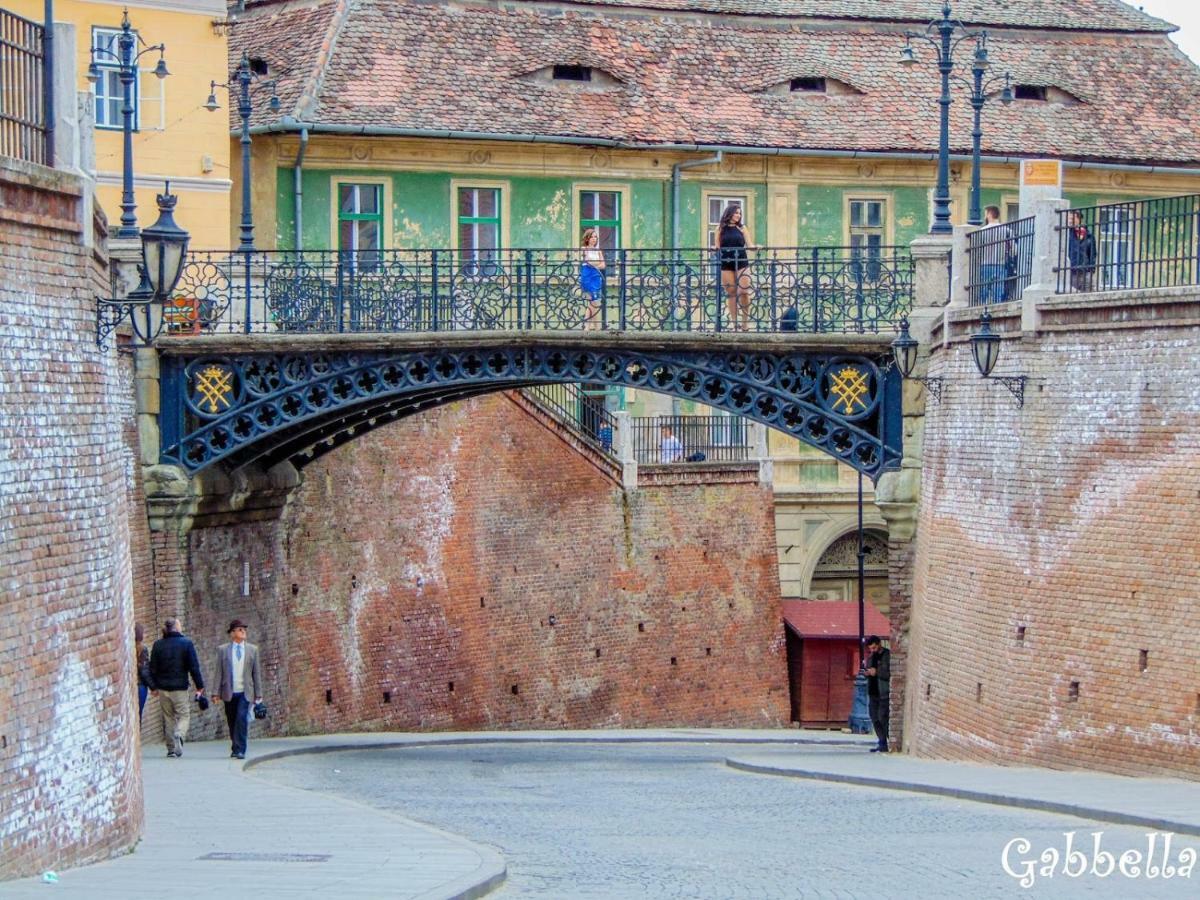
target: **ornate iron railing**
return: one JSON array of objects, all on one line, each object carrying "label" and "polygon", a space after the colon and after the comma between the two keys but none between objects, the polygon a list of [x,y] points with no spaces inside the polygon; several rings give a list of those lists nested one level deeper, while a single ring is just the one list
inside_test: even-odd
[{"label": "ornate iron railing", "polygon": [[749,433],[746,421],[739,416],[658,416],[631,418],[631,427],[635,459],[640,464],[690,463],[708,461],[746,461],[749,457]]},{"label": "ornate iron railing", "polygon": [[1018,300],[1031,281],[1034,249],[1034,217],[1028,217],[980,229],[968,235],[968,287],[969,303],[973,306]]},{"label": "ornate iron railing", "polygon": [[1062,294],[1178,286],[1200,283],[1200,195],[1187,195],[1071,209],[1060,212],[1058,222],[1057,292]]},{"label": "ornate iron railing", "polygon": [[751,249],[746,268],[722,278],[720,250],[607,250],[603,278],[590,294],[583,289],[580,250],[512,249],[472,253],[456,250],[192,252],[166,314],[167,327],[174,332],[433,332],[471,330],[570,330],[591,329],[633,331],[886,332],[912,307],[913,261],[907,248],[888,247],[867,253],[853,247]]},{"label": "ornate iron railing", "polygon": [[48,51],[45,26],[0,8],[0,155],[45,165],[52,164],[51,154],[50,85],[47,71]]},{"label": "ornate iron railing", "polygon": [[615,421],[612,415],[605,407],[603,397],[595,393],[586,391],[577,383],[559,383],[532,386],[522,390],[523,394],[572,428],[580,438],[605,453],[612,455],[615,429]]}]

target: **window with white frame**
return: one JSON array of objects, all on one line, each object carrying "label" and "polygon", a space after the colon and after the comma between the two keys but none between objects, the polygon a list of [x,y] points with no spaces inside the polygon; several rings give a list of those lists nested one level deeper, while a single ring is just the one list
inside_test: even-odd
[{"label": "window with white frame", "polygon": [[[119,39],[122,32],[118,29],[94,28],[92,34],[93,57],[99,73],[99,79],[95,85],[95,126],[102,129],[122,129],[124,95],[120,75],[119,56],[120,52]],[[140,128],[140,79],[136,73],[132,84],[133,130]],[[136,49],[137,32],[133,32]]]},{"label": "window with white frame", "polygon": [[384,233],[383,185],[368,183],[338,183],[338,235],[339,249],[354,268],[368,271],[378,267],[381,261]]}]

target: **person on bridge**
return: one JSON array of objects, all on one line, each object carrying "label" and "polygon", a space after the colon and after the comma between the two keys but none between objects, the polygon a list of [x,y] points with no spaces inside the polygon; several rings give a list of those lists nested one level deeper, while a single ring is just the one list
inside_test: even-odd
[{"label": "person on bridge", "polygon": [[1096,267],[1096,246],[1094,238],[1084,223],[1082,214],[1077,210],[1072,210],[1068,217],[1068,243],[1067,252],[1070,269],[1070,279],[1072,292],[1088,292],[1092,290],[1093,273]]},{"label": "person on bridge", "polygon": [[748,331],[750,312],[750,279],[748,271],[749,261],[747,250],[752,248],[745,231],[741,206],[736,204],[729,204],[721,216],[718,235],[721,281],[727,300],[729,320],[733,330]]},{"label": "person on bridge", "polygon": [[198,701],[204,694],[204,684],[195,647],[192,641],[182,634],[180,619],[172,617],[164,620],[163,637],[154,642],[150,655],[150,678],[157,691],[163,716],[163,731],[168,757],[181,757],[190,717],[188,682],[189,675],[196,688],[195,696]]},{"label": "person on bridge", "polygon": [[599,247],[599,230],[593,226],[583,230],[581,242],[583,260],[580,272],[580,286],[588,302],[587,312],[584,323],[585,330],[597,330],[601,328],[600,313],[600,305],[603,300],[605,277],[604,271],[606,263],[603,251]]},{"label": "person on bridge", "polygon": [[870,751],[888,753],[890,690],[890,651],[882,646],[880,636],[872,635],[866,640],[866,648],[870,655],[866,662],[866,671],[868,685],[869,713],[878,741],[877,746]]},{"label": "person on bridge", "polygon": [[683,457],[683,447],[678,437],[674,436],[672,427],[665,423],[661,428],[660,455],[660,464],[667,464],[679,462]]},{"label": "person on bridge", "polygon": [[255,705],[262,703],[262,680],[259,661],[259,651],[256,645],[246,643],[247,627],[240,619],[233,619],[227,630],[231,640],[218,648],[217,665],[219,674],[218,693],[224,704],[231,742],[231,758],[244,759],[247,748],[249,719],[251,714],[251,697]]},{"label": "person on bridge", "polygon": [[982,300],[983,304],[1004,302],[1006,298],[1005,290],[1009,260],[1015,258],[1015,247],[1011,228],[1001,223],[999,206],[989,205],[985,210],[985,223],[982,229],[987,232],[983,246],[984,259],[980,267],[980,279],[982,287]]}]

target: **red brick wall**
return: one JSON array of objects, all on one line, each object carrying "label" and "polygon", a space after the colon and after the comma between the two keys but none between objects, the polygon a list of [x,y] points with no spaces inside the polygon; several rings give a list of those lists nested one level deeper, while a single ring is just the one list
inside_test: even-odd
[{"label": "red brick wall", "polygon": [[6,160],[0,164],[0,368],[0,879],[81,864],[128,850],[140,834],[143,813],[133,685],[132,595],[125,491],[129,466],[119,425],[123,400],[116,350],[100,353],[95,344],[95,296],[105,290],[104,261],[81,243],[81,184],[68,176]]},{"label": "red brick wall", "polygon": [[[749,471],[723,485],[662,485],[625,494],[600,469],[505,395],[443,407],[380,429],[312,463],[281,523],[198,529],[191,535],[192,630],[208,659],[230,616],[248,617],[268,668],[269,700],[292,733],[354,729],[445,729],[689,725],[767,726],[787,723],[788,707],[771,493]],[[250,564],[250,597],[241,598],[246,562]]]},{"label": "red brick wall", "polygon": [[[1005,344],[999,370],[1030,374],[1025,407],[1018,410],[1002,386],[980,382],[963,343],[934,359],[949,384],[941,404],[927,408],[922,496],[913,583],[908,744],[921,755],[1067,767],[1087,767],[1132,774],[1169,773],[1200,777],[1200,669],[1196,664],[1200,617],[1200,388],[1196,377],[1200,330],[1195,299],[1169,313],[1192,321],[1171,326],[1165,308],[1126,300],[1111,308],[1082,301],[1063,331]],[[1138,651],[1148,650],[1145,672]]]}]

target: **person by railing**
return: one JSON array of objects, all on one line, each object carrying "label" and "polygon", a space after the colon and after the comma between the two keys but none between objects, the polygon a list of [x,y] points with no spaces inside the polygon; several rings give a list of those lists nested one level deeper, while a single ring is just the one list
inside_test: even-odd
[{"label": "person by railing", "polygon": [[1074,209],[1068,215],[1067,250],[1067,259],[1070,270],[1071,288],[1073,292],[1089,292],[1092,288],[1093,280],[1096,264],[1096,244],[1091,230],[1084,225],[1081,213]]},{"label": "person by railing", "polygon": [[739,416],[666,416],[634,417],[630,419],[634,456],[639,464],[667,464],[721,461],[747,461],[750,457],[750,436],[746,421]]},{"label": "person by railing", "polygon": [[746,249],[752,245],[746,234],[741,206],[737,204],[731,204],[723,211],[717,233],[719,252],[721,285],[727,299],[730,326],[733,331],[749,331],[751,280],[747,273],[750,262]]},{"label": "person by railing", "polygon": [[969,262],[968,289],[969,303],[973,306],[1019,300],[1025,288],[1029,286],[1032,274],[1034,246],[1034,216],[1003,223],[999,221],[999,207],[988,206],[985,213],[987,225],[969,234],[967,250]]},{"label": "person by railing", "polygon": [[592,226],[584,230],[581,241],[582,251],[582,258],[580,276],[580,286],[587,301],[587,311],[584,326],[585,330],[597,330],[601,329],[600,309],[604,296],[606,260],[603,252],[599,247],[599,231]]},{"label": "person by railing", "polygon": [[612,454],[615,428],[615,418],[606,408],[600,392],[587,391],[581,384],[571,383],[534,385],[523,389],[523,394],[558,419],[573,428],[581,438],[607,454]]}]

